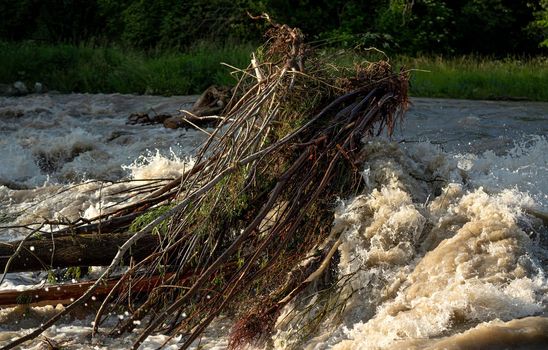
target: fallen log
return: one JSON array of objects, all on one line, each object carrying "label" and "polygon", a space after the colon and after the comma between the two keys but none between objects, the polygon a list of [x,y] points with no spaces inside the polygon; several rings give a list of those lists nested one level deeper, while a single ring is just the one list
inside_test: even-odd
[{"label": "fallen log", "polygon": [[175,129],[180,128],[195,128],[199,129],[203,127],[213,127],[218,124],[220,119],[217,115],[221,114],[224,109],[228,104],[233,93],[232,89],[229,87],[218,86],[212,85],[201,94],[195,101],[192,107],[188,110],[179,110],[180,114],[158,114],[150,115],[147,113],[133,113],[128,117],[127,124],[132,125],[141,125],[162,124],[167,128]]},{"label": "fallen log", "polygon": [[173,116],[168,118],[163,121],[163,125],[167,128],[175,129],[180,128],[196,128],[211,127],[219,122],[220,118],[215,116],[197,116],[187,111],[182,111],[183,115]]},{"label": "fallen log", "polygon": [[[116,254],[119,247],[132,237],[133,233],[116,233],[112,234],[88,234],[53,237],[53,239],[31,239],[24,241],[0,242],[0,272],[16,272],[46,270],[53,268],[59,268],[75,266],[108,266]],[[136,261],[141,261],[152,253],[157,248],[159,240],[157,235],[151,235],[144,237],[131,249],[131,253],[124,259],[124,263],[128,263],[130,258]],[[22,249],[15,255],[17,248],[22,243]],[[7,271],[6,267],[11,258]]]},{"label": "fallen log", "polygon": [[[0,291],[0,308],[13,307],[19,305],[38,306],[64,304],[69,304],[80,297],[95,281],[86,281],[84,282],[45,286],[24,290],[4,290]],[[148,277],[139,279],[130,284],[126,284],[123,290],[130,291],[134,295],[141,293],[147,294],[161,283],[161,276],[150,276]],[[99,287],[95,291],[92,297],[93,301],[103,299],[119,281],[119,279],[108,279]]]},{"label": "fallen log", "polygon": [[203,92],[193,105],[191,109],[192,114],[198,117],[202,117],[220,114],[225,107],[228,103],[233,93],[232,89],[229,87],[212,85]]},{"label": "fallen log", "polygon": [[[121,216],[111,218],[102,222],[94,223],[73,227],[69,227],[58,230],[54,232],[54,236],[58,237],[60,236],[69,235],[73,236],[79,234],[102,234],[111,233],[121,229],[119,228],[127,227],[131,224],[133,220],[141,214],[140,212],[136,211],[136,212],[128,214]],[[43,239],[47,239],[49,237],[45,234],[38,235]]]}]

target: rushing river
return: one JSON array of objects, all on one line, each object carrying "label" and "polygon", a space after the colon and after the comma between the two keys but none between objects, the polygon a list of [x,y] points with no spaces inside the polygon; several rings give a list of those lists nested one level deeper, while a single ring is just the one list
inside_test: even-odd
[{"label": "rushing river", "polygon": [[[548,349],[548,103],[500,102],[432,99],[413,99],[413,105],[392,140],[375,140],[364,145],[368,158],[362,172],[368,189],[358,197],[341,199],[334,218],[333,229],[341,232],[342,241],[338,269],[344,306],[332,309],[320,327],[304,332],[326,305],[313,296],[299,299],[280,316],[270,346],[278,348],[341,349]],[[132,112],[171,113],[189,106],[190,98],[119,95],[46,95],[0,99],[0,224],[15,226],[38,222],[46,217],[72,221],[81,216],[90,218],[115,205],[128,180],[171,178],[190,166],[193,152],[205,136],[200,130],[166,129],[159,125],[126,125],[127,118]],[[37,326],[53,309],[36,309],[33,317],[23,319],[20,312],[12,309],[0,310],[0,343]],[[62,324],[45,333],[70,348],[81,348],[89,331],[89,318]],[[44,274],[8,274],[0,289],[26,288],[43,282]],[[210,347],[225,347],[227,324],[219,321],[218,328],[209,332],[205,344]],[[128,345],[121,340],[106,341],[89,349],[125,349]],[[25,234],[16,228],[1,230],[0,242],[20,238]],[[149,338],[143,348],[155,348],[163,342],[161,336]],[[176,337],[167,348],[177,348]]]}]

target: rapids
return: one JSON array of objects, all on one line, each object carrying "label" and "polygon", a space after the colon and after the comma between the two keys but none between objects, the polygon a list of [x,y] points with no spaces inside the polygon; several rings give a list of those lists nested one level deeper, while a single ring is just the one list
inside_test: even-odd
[{"label": "rapids", "polygon": [[[548,234],[546,214],[548,209],[548,103],[466,101],[417,98],[392,140],[379,139],[366,143],[363,150],[367,157],[362,173],[367,189],[353,198],[340,198],[331,230],[341,236],[338,265],[334,268],[338,283],[319,293],[302,294],[279,318],[268,348],[347,349],[548,349]],[[133,112],[171,112],[188,107],[189,98],[143,96],[74,94],[70,95],[35,95],[0,100],[0,224],[16,226],[37,222],[45,217],[72,220],[80,216],[93,217],[107,208],[116,206],[121,192],[129,186],[125,180],[172,178],[191,165],[194,148],[204,139],[204,133],[193,130],[172,130],[157,126],[125,125],[126,117]],[[0,343],[36,326],[56,310],[51,307],[35,308],[24,317],[20,309],[0,309]],[[90,330],[89,318],[67,321],[46,332],[47,337],[63,342],[63,348],[81,348]],[[0,289],[24,288],[44,282],[45,274],[8,274]],[[229,327],[227,320],[219,320],[201,342],[208,348],[224,348]],[[125,349],[129,340],[105,340],[100,344],[89,345],[89,349]],[[0,242],[22,237],[16,228],[1,231]],[[166,340],[161,336],[149,337],[143,348],[156,348]],[[175,337],[167,348],[177,348]]]}]

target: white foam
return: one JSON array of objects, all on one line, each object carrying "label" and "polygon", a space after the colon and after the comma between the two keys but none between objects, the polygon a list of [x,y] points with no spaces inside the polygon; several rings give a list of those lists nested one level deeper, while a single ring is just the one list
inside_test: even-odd
[{"label": "white foam", "polygon": [[497,155],[492,151],[487,151],[479,156],[468,156],[469,163],[465,165],[469,173],[471,183],[475,186],[481,186],[493,193],[513,188],[529,194],[535,198],[538,204],[546,205],[548,202],[548,139],[544,136],[531,136],[526,139],[519,142],[514,145],[506,155]]},{"label": "white foam", "polygon": [[[348,298],[342,318],[326,317],[322,328],[327,330],[302,343],[300,332],[315,313],[293,318],[299,322],[281,322],[273,339],[278,348],[289,346],[319,349],[375,349],[390,348],[402,342],[432,339],[448,334],[456,334],[480,324],[497,320],[507,321],[518,318],[542,314],[547,311],[548,301],[545,296],[548,286],[545,268],[536,255],[540,248],[527,230],[535,219],[524,215],[524,208],[547,205],[542,195],[545,180],[523,166],[534,158],[541,171],[547,159],[545,138],[538,138],[526,145],[518,144],[507,156],[488,153],[473,159],[474,163],[468,168],[462,167],[462,157],[444,153],[437,147],[420,143],[401,149],[385,142],[371,142],[365,149],[368,159],[364,176],[370,192],[340,203],[336,213],[332,231],[341,233],[339,276],[351,276],[342,280],[342,297]],[[304,308],[297,303],[284,311],[283,319],[289,318],[288,313],[303,312],[311,307],[310,302]],[[530,184],[526,186],[514,186],[515,182]],[[443,181],[430,181],[437,178]]]},{"label": "white foam", "polygon": [[131,165],[123,165],[122,168],[129,171],[131,178],[136,180],[145,179],[172,178],[182,175],[185,171],[189,169],[194,165],[194,161],[190,157],[183,158],[179,157],[174,151],[170,149],[170,156],[163,156],[158,149],[155,153],[148,152],[150,153],[147,155],[140,155]]}]

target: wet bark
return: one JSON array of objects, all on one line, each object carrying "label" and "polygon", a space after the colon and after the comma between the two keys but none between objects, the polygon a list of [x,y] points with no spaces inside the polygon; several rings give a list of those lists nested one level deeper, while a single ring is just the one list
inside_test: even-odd
[{"label": "wet bark", "polygon": [[[9,264],[7,272],[15,272],[45,270],[53,268],[59,268],[75,266],[106,266],[111,263],[119,248],[123,244],[134,234],[131,233],[116,233],[112,234],[92,234],[68,235],[46,239],[30,239],[23,242],[22,247]],[[140,240],[125,257],[124,263],[128,263],[130,258],[140,261],[148,256],[157,248],[159,240],[157,236],[150,234]],[[0,242],[0,273],[4,272],[10,258],[16,251],[22,241]]]},{"label": "wet bark", "polygon": [[[34,288],[27,290],[6,290],[0,291],[0,307],[10,307],[18,305],[30,305],[37,306],[63,304],[69,304],[80,297],[95,281],[86,281],[84,282],[55,285]],[[134,295],[141,293],[148,293],[161,283],[163,277],[157,276],[152,276],[137,280],[133,283],[127,285],[125,288],[130,288]],[[103,300],[118,281],[118,279],[108,279],[105,283],[95,290],[92,300]]]}]

